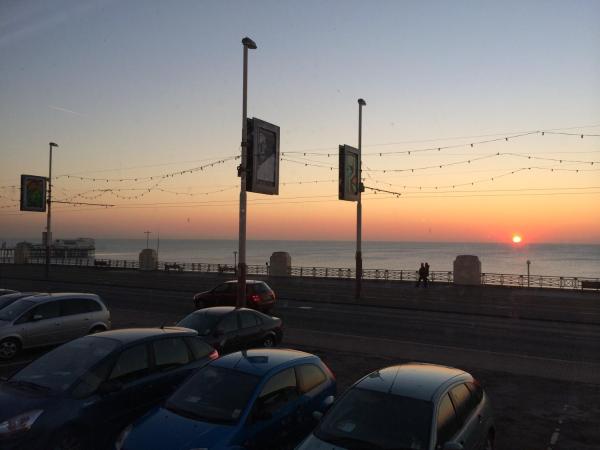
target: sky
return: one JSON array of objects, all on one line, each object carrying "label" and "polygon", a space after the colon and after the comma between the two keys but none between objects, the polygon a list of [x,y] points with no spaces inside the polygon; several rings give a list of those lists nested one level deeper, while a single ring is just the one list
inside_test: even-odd
[{"label": "sky", "polygon": [[516,233],[526,242],[600,243],[600,3],[595,1],[422,2],[418,1],[258,1],[254,2],[62,0],[52,2],[3,0],[0,4],[0,239],[40,239],[47,217],[42,213],[18,211],[20,174],[48,175],[48,142],[57,142],[53,157],[53,199],[112,206],[53,204],[53,237],[143,238],[145,229],[173,238],[237,238],[239,186],[235,156],[240,155],[242,100],[242,38],[249,35],[259,47],[249,52],[248,114],[281,127],[280,195],[248,194],[248,239],[355,239],[356,203],[337,200],[338,144],[358,145],[358,97],[367,100],[363,112],[363,240],[509,242]]}]

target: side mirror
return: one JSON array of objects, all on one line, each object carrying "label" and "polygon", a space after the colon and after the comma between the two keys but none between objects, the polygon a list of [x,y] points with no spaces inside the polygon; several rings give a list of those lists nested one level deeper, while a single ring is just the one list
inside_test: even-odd
[{"label": "side mirror", "polygon": [[464,450],[464,448],[462,444],[455,442],[447,442],[443,445],[442,450]]},{"label": "side mirror", "polygon": [[98,393],[102,395],[105,395],[117,392],[123,389],[123,384],[119,381],[111,380],[113,381],[103,381],[98,388]]}]

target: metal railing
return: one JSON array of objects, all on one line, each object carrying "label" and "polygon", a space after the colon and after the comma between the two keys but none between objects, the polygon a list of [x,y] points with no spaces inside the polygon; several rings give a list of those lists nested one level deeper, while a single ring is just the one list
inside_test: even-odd
[{"label": "metal railing", "polygon": [[[481,285],[563,289],[582,289],[582,281],[600,282],[600,278],[555,276],[485,273],[481,273]],[[236,271],[234,266],[230,264],[198,263],[183,263],[167,261],[158,262],[157,270],[181,272],[216,273],[235,275]],[[52,258],[52,264],[57,265],[119,269],[139,269],[139,262],[134,260],[95,259],[86,258]],[[355,279],[355,269],[351,268],[316,267],[302,267],[296,266],[289,269],[288,276],[293,277],[343,279]],[[363,279],[367,280],[416,282],[418,278],[418,271],[414,270],[379,269],[363,269]],[[431,271],[429,275],[429,283],[454,283],[453,271]],[[263,276],[269,276],[269,265],[248,265],[248,275]],[[11,264],[15,261],[13,255],[8,249],[0,249],[0,263]],[[31,258],[29,264],[45,264],[45,258]]]}]

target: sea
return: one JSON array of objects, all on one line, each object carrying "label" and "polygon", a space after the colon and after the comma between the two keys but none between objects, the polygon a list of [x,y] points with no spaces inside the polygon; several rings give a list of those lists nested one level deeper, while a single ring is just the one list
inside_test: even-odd
[{"label": "sea", "polygon": [[[539,275],[600,278],[600,245],[580,244],[522,244],[478,243],[411,242],[363,241],[363,268],[371,269],[417,270],[421,262],[428,262],[432,271],[451,271],[456,255],[477,255],[482,263],[482,271],[488,273],[527,274],[527,261],[530,261],[530,274]],[[247,245],[247,264],[260,265],[267,263],[272,253],[279,251],[289,252],[293,266],[314,267],[332,267],[339,268],[354,267],[356,246],[355,241],[248,240]],[[158,250],[159,259],[166,262],[235,264],[238,240],[203,240],[151,239],[148,246]],[[131,260],[137,260],[140,251],[146,247],[146,239],[96,239],[96,258]]]}]

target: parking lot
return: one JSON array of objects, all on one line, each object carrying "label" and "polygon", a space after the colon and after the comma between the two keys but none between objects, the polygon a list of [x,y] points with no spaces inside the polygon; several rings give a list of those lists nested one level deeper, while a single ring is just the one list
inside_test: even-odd
[{"label": "parking lot", "polygon": [[[439,313],[400,312],[384,308],[370,308],[353,305],[344,306],[285,300],[280,302],[273,314],[283,318],[285,329],[283,345],[318,354],[332,369],[338,380],[340,393],[360,377],[376,369],[410,360],[415,360],[454,365],[469,371],[482,382],[495,408],[497,425],[497,449],[600,449],[600,382],[582,382],[577,380],[600,380],[600,372],[592,372],[597,368],[600,330],[593,325],[569,326],[518,320],[463,317]],[[73,290],[98,292],[110,306],[114,327],[155,326],[173,323],[192,309],[190,294],[160,292],[144,289],[71,285],[56,283],[53,290]],[[0,364],[0,375],[7,375],[41,352],[25,352],[17,360]],[[43,289],[32,285],[37,282],[15,281],[15,289]]]}]

